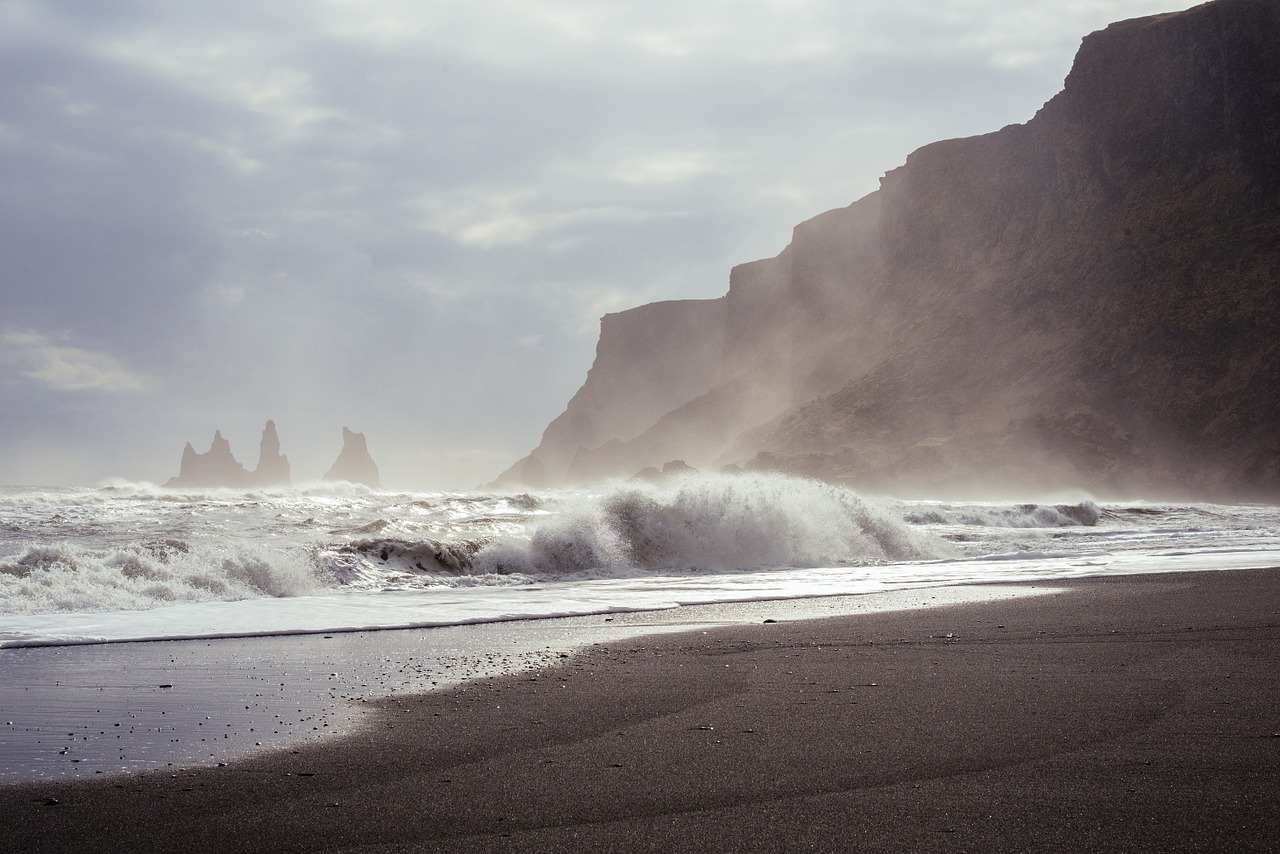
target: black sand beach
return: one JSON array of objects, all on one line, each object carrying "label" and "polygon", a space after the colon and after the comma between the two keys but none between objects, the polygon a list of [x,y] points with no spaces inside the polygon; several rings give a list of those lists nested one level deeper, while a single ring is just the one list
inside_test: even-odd
[{"label": "black sand beach", "polygon": [[826,619],[729,626],[595,646],[555,667],[381,701],[378,717],[351,735],[210,768],[0,787],[0,851],[782,851],[1272,851],[1280,828],[1280,569],[1093,579],[1056,584],[1067,593]]}]

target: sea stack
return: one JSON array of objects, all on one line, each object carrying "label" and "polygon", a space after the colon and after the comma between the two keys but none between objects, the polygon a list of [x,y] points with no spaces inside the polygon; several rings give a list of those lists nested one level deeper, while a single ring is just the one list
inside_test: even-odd
[{"label": "sea stack", "polygon": [[378,469],[368,450],[365,435],[351,430],[343,426],[343,446],[339,455],[332,468],[322,478],[329,481],[337,480],[360,484],[375,488],[381,487]]},{"label": "sea stack", "polygon": [[224,488],[243,489],[264,486],[286,486],[291,484],[291,472],[287,457],[280,453],[280,444],[274,421],[267,421],[261,438],[259,464],[253,472],[248,471],[234,458],[228,441],[216,430],[209,452],[197,453],[189,442],[185,445],[179,475],[164,483],[167,488]]},{"label": "sea stack", "polygon": [[165,487],[180,488],[245,487],[250,485],[252,475],[234,458],[229,444],[219,431],[216,432],[208,452],[202,454],[195,451],[190,442],[185,445],[179,475],[165,483]]},{"label": "sea stack", "polygon": [[280,444],[274,421],[268,420],[265,425],[260,443],[260,455],[258,465],[253,474],[253,482],[258,486],[291,485],[291,472],[288,460],[280,451]]}]

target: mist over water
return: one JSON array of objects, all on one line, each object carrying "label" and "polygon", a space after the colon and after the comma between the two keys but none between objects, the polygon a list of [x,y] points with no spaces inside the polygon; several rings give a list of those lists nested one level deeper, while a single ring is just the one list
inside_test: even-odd
[{"label": "mist over water", "polygon": [[676,606],[682,603],[794,597],[968,581],[1280,563],[1280,523],[1273,508],[1259,506],[963,503],[874,500],[830,484],[773,474],[700,475],[673,478],[663,483],[613,482],[594,489],[515,494],[386,492],[343,484],[260,491],[177,491],[123,482],[102,489],[0,490],[0,645],[149,637],[204,636],[443,624]]},{"label": "mist over water", "polygon": [[536,495],[384,493],[344,484],[295,490],[173,492],[142,485],[46,492],[8,491],[4,496],[4,553],[0,558],[0,605],[8,614],[142,609],[166,604],[309,595],[332,589],[391,589],[513,584],[672,572],[747,571],[764,567],[848,565],[940,557],[951,553],[945,541],[908,525],[898,514],[838,487],[775,475],[701,475],[665,485],[618,483],[597,491],[560,491]]}]

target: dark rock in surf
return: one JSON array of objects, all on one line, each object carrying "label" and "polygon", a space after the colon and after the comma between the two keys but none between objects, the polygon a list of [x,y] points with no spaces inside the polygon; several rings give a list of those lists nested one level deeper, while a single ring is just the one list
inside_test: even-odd
[{"label": "dark rock in surf", "polygon": [[663,464],[662,469],[662,474],[667,477],[691,474],[696,474],[698,470],[684,461],[679,459],[675,460],[671,460]]},{"label": "dark rock in surf", "polygon": [[674,477],[689,474],[697,474],[697,469],[689,465],[682,460],[672,460],[663,464],[661,471],[655,466],[645,467],[631,476],[630,481],[644,481],[654,483],[663,483]]},{"label": "dark rock in surf", "polygon": [[663,479],[663,473],[657,468],[653,466],[648,466],[635,473],[629,480],[634,481],[641,481],[655,483],[660,483]]},{"label": "dark rock in surf", "polygon": [[380,478],[378,469],[368,450],[365,435],[350,430],[343,426],[343,446],[337,459],[332,467],[324,476],[324,480],[331,481],[337,480],[360,484],[375,488],[380,488]]}]

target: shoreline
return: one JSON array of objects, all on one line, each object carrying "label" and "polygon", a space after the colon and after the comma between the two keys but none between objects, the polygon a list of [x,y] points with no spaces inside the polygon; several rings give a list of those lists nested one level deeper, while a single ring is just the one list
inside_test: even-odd
[{"label": "shoreline", "polygon": [[[0,846],[10,850],[277,850],[738,850],[1268,850],[1280,828],[1272,794],[1280,785],[1280,569],[1091,578],[1005,587],[1066,592],[805,620],[735,622],[594,643],[548,668],[497,675],[429,693],[399,694],[366,704],[377,711],[351,733],[214,767],[66,782],[0,786]],[[961,587],[900,591],[921,598]]]},{"label": "shoreline", "polygon": [[663,609],[427,627],[15,647],[0,650],[0,709],[8,710],[0,724],[0,785],[212,766],[257,754],[353,733],[366,723],[366,703],[393,696],[439,690],[484,677],[529,671],[550,666],[587,647],[644,636],[742,624],[872,613],[1046,593],[1057,589],[991,583],[854,594],[668,607]]}]

